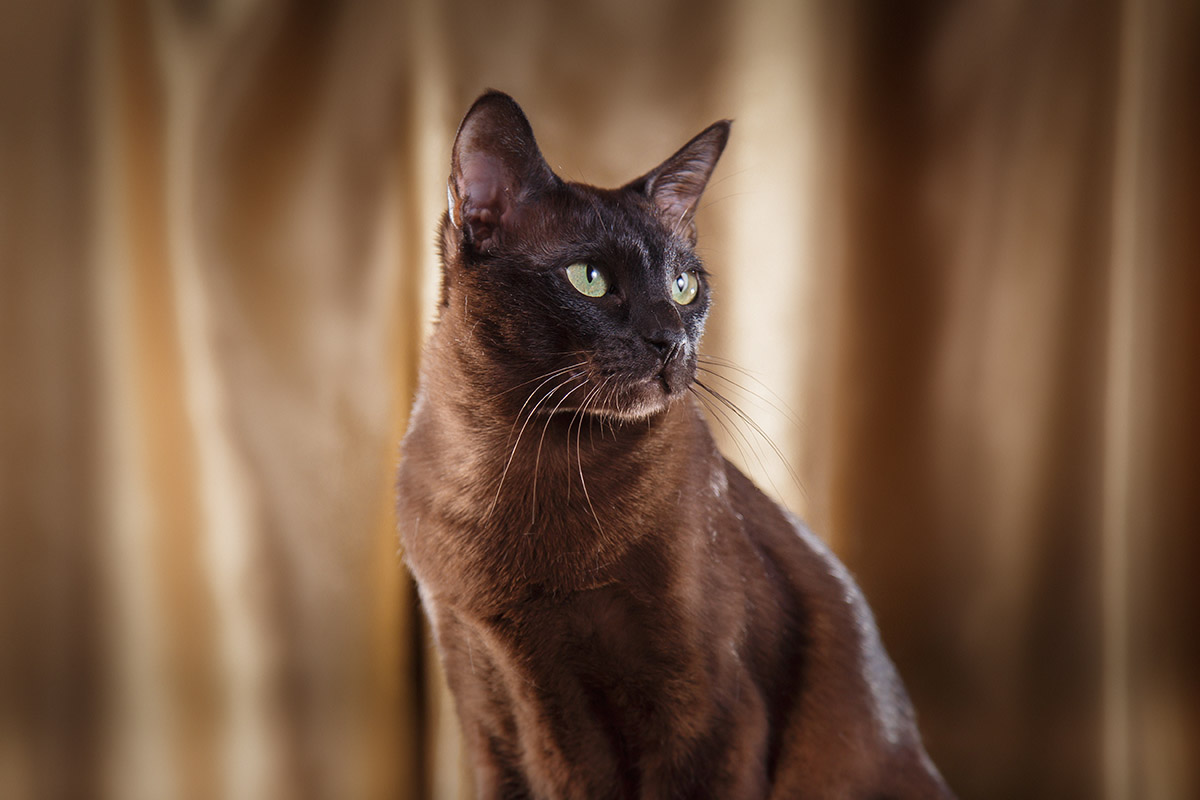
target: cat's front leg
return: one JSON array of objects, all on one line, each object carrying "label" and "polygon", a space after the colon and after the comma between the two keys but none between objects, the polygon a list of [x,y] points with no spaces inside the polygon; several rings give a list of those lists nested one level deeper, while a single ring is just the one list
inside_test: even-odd
[{"label": "cat's front leg", "polygon": [[520,758],[513,745],[517,738],[516,725],[502,677],[476,631],[451,608],[440,606],[435,614],[431,613],[444,671],[451,690],[464,739],[465,749],[472,766],[477,798],[481,800],[530,800],[534,797],[520,767]]},{"label": "cat's front leg", "polygon": [[476,792],[476,797],[480,800],[532,800],[533,795],[520,770],[515,767],[511,758],[500,752],[500,747],[496,738],[481,730],[468,734],[468,751],[472,761]]},{"label": "cat's front leg", "polygon": [[[708,706],[712,713],[702,721],[679,708],[664,718],[669,733],[660,742],[647,746],[642,762],[644,778],[639,796],[643,800],[673,800],[680,797],[719,798],[723,800],[760,800],[769,794],[769,781],[767,759],[770,729],[766,707],[761,691],[746,672],[725,686],[711,689],[711,693],[718,702]],[[694,708],[703,706],[698,700],[688,705]],[[690,729],[690,735],[679,736]]]}]

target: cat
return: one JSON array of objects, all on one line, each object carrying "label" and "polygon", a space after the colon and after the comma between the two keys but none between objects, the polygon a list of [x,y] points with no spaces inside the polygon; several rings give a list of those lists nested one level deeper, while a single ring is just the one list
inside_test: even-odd
[{"label": "cat", "polygon": [[696,207],[730,135],[730,121],[715,122],[652,171],[616,190],[561,180],[546,164],[522,109],[507,95],[489,90],[466,113],[453,144],[447,209],[440,226],[442,281],[437,321],[426,348],[398,475],[398,520],[405,560],[414,576],[455,701],[480,798],[939,798],[952,796],[924,749],[907,695],[884,649],[866,602],[844,567],[804,525],[771,500],[719,453],[691,389],[697,373],[697,349],[710,303],[709,277],[694,251]]}]

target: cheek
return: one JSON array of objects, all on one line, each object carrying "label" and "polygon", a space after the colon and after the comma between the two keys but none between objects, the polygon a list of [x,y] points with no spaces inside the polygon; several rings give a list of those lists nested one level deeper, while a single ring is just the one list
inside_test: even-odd
[{"label": "cheek", "polygon": [[707,309],[703,309],[700,313],[689,315],[685,320],[685,327],[691,347],[689,349],[693,354],[698,347],[703,334],[707,317]]},{"label": "cheek", "polygon": [[593,307],[580,309],[575,308],[565,309],[560,317],[556,322],[563,334],[573,342],[575,347],[590,352],[601,352],[610,347],[622,334],[622,325],[602,308]]}]

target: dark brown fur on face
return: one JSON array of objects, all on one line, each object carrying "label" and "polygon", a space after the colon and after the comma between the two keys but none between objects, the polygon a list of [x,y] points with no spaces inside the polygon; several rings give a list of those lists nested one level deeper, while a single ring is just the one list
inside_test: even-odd
[{"label": "dark brown fur on face", "polygon": [[[712,125],[656,169],[616,191],[563,182],[545,164],[525,117],[511,98],[491,91],[469,110],[456,138],[442,238],[443,288],[438,321],[428,346],[398,479],[398,517],[406,559],[416,578],[453,692],[482,798],[919,798],[951,796],[923,749],[905,691],[880,642],[870,611],[847,571],[813,534],[769,499],[719,453],[690,391],[709,299],[706,276],[694,252],[693,212],[729,135],[728,122]],[[608,281],[608,292],[592,298],[571,285],[566,269],[573,264],[594,265]],[[695,301],[682,305],[672,299],[671,284],[688,273],[699,281]]]}]

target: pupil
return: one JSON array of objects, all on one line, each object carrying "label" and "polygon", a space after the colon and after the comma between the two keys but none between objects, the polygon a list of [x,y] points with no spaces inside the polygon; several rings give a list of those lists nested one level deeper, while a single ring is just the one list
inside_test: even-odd
[{"label": "pupil", "polygon": [[590,283],[594,282],[596,273],[596,271],[594,267],[589,266],[587,269],[586,276],[587,281]]}]

